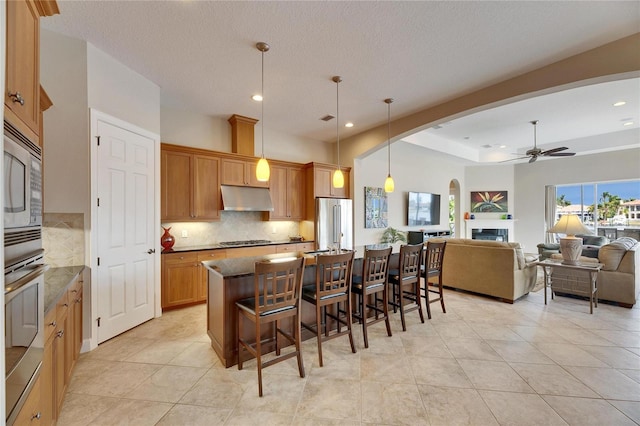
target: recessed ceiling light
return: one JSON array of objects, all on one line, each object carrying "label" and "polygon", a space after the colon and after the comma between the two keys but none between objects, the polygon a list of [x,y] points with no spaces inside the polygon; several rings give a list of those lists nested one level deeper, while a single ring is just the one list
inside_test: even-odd
[{"label": "recessed ceiling light", "polygon": [[351,122],[347,122],[345,125],[345,127],[350,128],[354,126],[355,125]]},{"label": "recessed ceiling light", "polygon": [[253,95],[252,98],[254,101],[258,101],[259,102],[263,100],[262,96],[259,94],[255,94],[257,95]]},{"label": "recessed ceiling light", "polygon": [[502,149],[507,148],[507,147],[508,146],[503,144],[498,147]]},{"label": "recessed ceiling light", "polygon": [[626,102],[624,101],[618,101],[613,104],[614,107],[622,106],[626,104]]},{"label": "recessed ceiling light", "polygon": [[630,126],[634,124],[634,122],[632,121],[628,121],[624,123],[623,122],[623,126]]}]

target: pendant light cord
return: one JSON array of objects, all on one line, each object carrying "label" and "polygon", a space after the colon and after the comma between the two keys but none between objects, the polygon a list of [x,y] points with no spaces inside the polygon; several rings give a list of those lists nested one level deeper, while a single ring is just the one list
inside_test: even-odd
[{"label": "pendant light cord", "polygon": [[388,108],[388,176],[392,176],[390,174],[390,106],[391,102],[387,102]]},{"label": "pendant light cord", "polygon": [[340,148],[339,125],[339,84],[341,80],[339,76],[335,81],[336,81],[336,122],[337,144],[337,152],[338,166],[338,170],[341,170],[340,157]]},{"label": "pendant light cord", "polygon": [[264,91],[264,50],[261,51],[262,55],[261,80],[261,94],[262,98],[261,107],[261,148],[262,158],[264,158],[264,104],[265,100]]}]

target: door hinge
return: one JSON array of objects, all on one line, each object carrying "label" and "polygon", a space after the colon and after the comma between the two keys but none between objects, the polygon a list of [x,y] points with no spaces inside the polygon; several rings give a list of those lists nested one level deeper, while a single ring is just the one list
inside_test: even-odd
[{"label": "door hinge", "polygon": [[97,326],[100,327],[101,323],[101,317],[98,317],[97,320]]},{"label": "door hinge", "polygon": [[97,141],[97,145],[100,146],[100,136],[96,136]]},{"label": "door hinge", "polygon": [[99,208],[100,204],[100,200],[101,199],[97,198],[97,205]]},{"label": "door hinge", "polygon": [[97,260],[97,266],[100,266],[100,257],[98,257]]}]

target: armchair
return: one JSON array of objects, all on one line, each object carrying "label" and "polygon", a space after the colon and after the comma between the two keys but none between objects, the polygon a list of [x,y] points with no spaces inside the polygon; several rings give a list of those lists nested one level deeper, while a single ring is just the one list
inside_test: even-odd
[{"label": "armchair", "polygon": [[[599,249],[610,242],[608,238],[604,236],[584,234],[578,234],[575,236],[583,239],[583,247],[581,255],[587,257],[598,258]],[[554,254],[560,253],[560,243],[541,243],[537,245],[540,260],[544,260],[551,257]]]}]

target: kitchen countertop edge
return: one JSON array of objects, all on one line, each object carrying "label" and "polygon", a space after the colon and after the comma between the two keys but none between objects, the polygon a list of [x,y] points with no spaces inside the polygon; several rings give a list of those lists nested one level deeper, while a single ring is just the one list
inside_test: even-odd
[{"label": "kitchen countertop edge", "polygon": [[83,264],[78,266],[50,267],[44,274],[44,310],[45,314],[49,312],[51,308],[55,306],[70,284],[81,274],[85,267]]},{"label": "kitchen countertop edge", "polygon": [[285,240],[283,241],[274,241],[269,243],[263,244],[242,245],[230,246],[228,245],[214,244],[195,246],[175,247],[169,250],[162,250],[161,254],[181,253],[185,252],[198,251],[208,250],[229,249],[239,248],[254,247],[261,247],[275,245],[293,244],[308,243],[312,243],[315,241],[295,241]]}]

